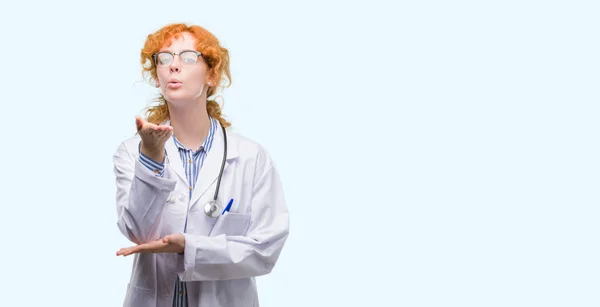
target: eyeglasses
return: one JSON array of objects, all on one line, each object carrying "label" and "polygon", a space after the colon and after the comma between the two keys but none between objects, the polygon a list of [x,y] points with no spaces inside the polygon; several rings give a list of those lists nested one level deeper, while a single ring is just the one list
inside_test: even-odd
[{"label": "eyeglasses", "polygon": [[171,65],[174,59],[174,56],[177,55],[180,57],[181,63],[185,66],[191,66],[196,64],[198,60],[198,57],[202,55],[202,53],[197,51],[190,50],[186,50],[178,53],[174,52],[167,52],[165,51],[156,53],[152,55],[154,62],[157,67],[162,67]]}]

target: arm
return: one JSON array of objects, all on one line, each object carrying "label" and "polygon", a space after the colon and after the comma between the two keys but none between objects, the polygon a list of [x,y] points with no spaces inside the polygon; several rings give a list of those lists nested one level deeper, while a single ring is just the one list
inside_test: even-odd
[{"label": "arm", "polygon": [[[140,159],[134,159],[122,142],[114,155],[113,159],[117,190],[116,195],[116,200],[118,219],[117,224],[122,234],[134,243],[139,244],[159,239],[162,227],[161,213],[169,195],[175,188],[176,180],[170,178],[170,173],[166,170],[165,165],[152,161],[140,153]],[[151,170],[153,166],[157,167],[157,173]]]},{"label": "arm", "polygon": [[248,232],[245,236],[228,236],[222,235],[211,237],[184,234],[185,240],[184,255],[180,256],[179,269],[179,278],[184,281],[219,280],[244,278],[268,274],[275,266],[289,233],[289,219],[279,176],[275,168],[270,164],[259,173],[253,190],[252,207],[252,217]]}]

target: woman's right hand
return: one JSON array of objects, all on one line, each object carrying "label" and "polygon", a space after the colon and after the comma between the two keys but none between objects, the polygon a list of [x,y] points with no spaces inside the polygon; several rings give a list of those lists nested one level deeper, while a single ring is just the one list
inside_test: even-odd
[{"label": "woman's right hand", "polygon": [[171,137],[173,128],[171,126],[163,125],[157,125],[143,120],[140,116],[136,116],[136,124],[137,130],[142,140],[141,150],[143,154],[147,156],[154,161],[161,162],[164,160],[164,147],[167,140]]}]

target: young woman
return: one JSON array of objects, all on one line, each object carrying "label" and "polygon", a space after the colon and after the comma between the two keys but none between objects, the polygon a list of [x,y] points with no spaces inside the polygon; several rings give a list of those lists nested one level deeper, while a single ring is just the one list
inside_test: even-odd
[{"label": "young woman", "polygon": [[117,188],[116,197],[118,224],[121,233],[136,245],[118,250],[117,256],[135,255],[131,278],[123,306],[149,307],[156,306],[258,306],[257,291],[254,277],[270,273],[277,261],[288,236],[289,219],[278,171],[268,153],[260,144],[226,129],[230,124],[222,117],[219,105],[211,98],[219,87],[230,85],[229,58],[228,52],[211,33],[201,27],[182,24],[171,24],[148,36],[141,54],[143,70],[160,91],[159,104],[149,109],[147,120],[136,117],[137,134],[121,143],[114,156],[114,168]]}]

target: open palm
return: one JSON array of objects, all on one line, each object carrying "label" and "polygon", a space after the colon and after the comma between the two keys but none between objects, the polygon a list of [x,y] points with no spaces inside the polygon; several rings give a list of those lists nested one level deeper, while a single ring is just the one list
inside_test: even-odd
[{"label": "open palm", "polygon": [[115,254],[118,256],[127,256],[136,253],[183,253],[185,245],[185,237],[181,234],[172,234],[174,235],[169,235],[161,239],[145,243],[130,247],[122,248]]}]

